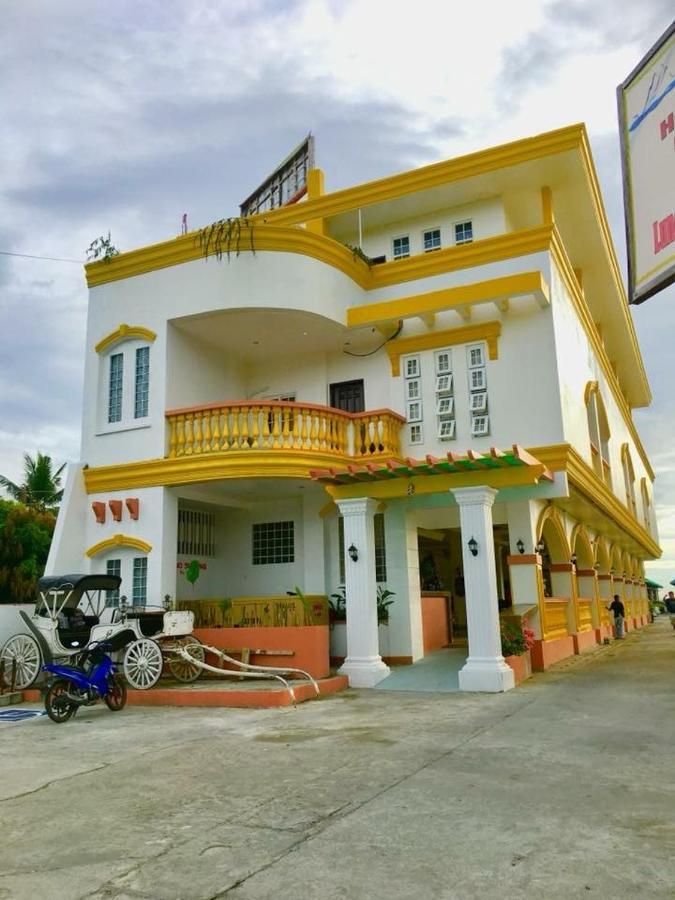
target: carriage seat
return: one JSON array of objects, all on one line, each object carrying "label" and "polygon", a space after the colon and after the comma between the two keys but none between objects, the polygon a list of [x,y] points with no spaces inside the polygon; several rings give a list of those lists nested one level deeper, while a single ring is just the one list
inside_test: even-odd
[{"label": "carriage seat", "polygon": [[158,609],[136,608],[128,611],[127,616],[127,620],[137,620],[140,631],[146,637],[152,637],[163,631],[163,623],[164,609]]},{"label": "carriage seat", "polygon": [[97,616],[83,616],[81,609],[63,610],[58,615],[58,634],[61,645],[69,649],[83,648],[88,644],[92,627],[100,622]]}]

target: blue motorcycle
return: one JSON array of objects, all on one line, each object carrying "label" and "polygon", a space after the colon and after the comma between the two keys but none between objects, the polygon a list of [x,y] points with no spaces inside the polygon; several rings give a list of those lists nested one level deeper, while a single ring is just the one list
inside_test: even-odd
[{"label": "blue motorcycle", "polygon": [[57,723],[65,722],[73,716],[81,706],[91,706],[102,700],[112,712],[123,710],[127,699],[127,688],[122,676],[117,673],[115,665],[106,651],[111,649],[110,644],[99,643],[89,647],[77,656],[77,666],[72,666],[53,664],[46,664],[42,668],[52,676],[48,681],[45,702],[45,709],[50,719]]}]

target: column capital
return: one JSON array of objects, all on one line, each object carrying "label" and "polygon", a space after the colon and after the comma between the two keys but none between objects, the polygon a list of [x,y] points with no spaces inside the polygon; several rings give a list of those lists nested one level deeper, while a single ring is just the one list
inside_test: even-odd
[{"label": "column capital", "polygon": [[459,506],[473,506],[492,507],[496,498],[498,491],[486,485],[481,486],[450,489],[450,490]]},{"label": "column capital", "polygon": [[379,501],[366,497],[356,498],[338,499],[334,501],[338,507],[340,513],[343,517],[352,516],[374,516],[377,511],[379,505]]}]

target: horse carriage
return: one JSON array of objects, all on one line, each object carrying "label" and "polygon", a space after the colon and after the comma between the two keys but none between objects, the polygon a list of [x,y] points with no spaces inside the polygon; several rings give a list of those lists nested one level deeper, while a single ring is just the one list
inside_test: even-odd
[{"label": "horse carriage", "polygon": [[91,645],[104,642],[121,657],[121,666],[127,681],[132,688],[143,690],[153,687],[159,679],[166,663],[174,679],[190,683],[199,677],[205,657],[203,646],[193,635],[194,615],[191,611],[173,611],[164,607],[144,607],[128,606],[123,596],[119,605],[107,606],[109,592],[119,593],[121,577],[112,575],[68,575],[44,577],[38,582],[38,595],[32,616],[22,609],[20,613],[26,630],[9,638],[0,651],[0,669],[8,683],[12,681],[17,690],[27,689],[36,680],[43,664],[74,659]]}]

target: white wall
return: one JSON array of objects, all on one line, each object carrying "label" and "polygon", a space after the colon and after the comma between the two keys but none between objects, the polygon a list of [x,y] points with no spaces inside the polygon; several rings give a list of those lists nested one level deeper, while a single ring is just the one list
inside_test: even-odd
[{"label": "white wall", "polygon": [[240,400],[246,396],[243,370],[238,360],[184,333],[169,323],[167,334],[166,399],[167,410],[230,400]]}]

